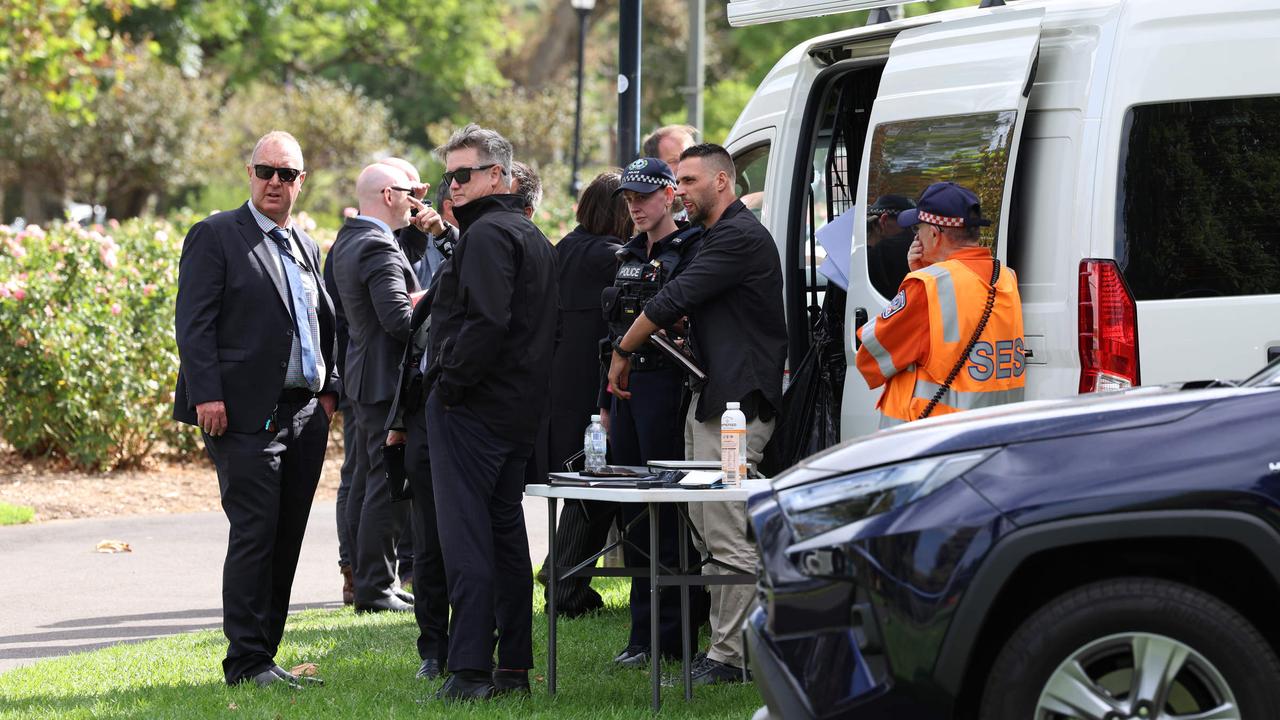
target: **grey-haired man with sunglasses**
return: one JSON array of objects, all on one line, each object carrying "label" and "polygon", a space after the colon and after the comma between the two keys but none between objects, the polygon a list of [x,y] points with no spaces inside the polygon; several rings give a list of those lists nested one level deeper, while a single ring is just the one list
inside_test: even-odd
[{"label": "grey-haired man with sunglasses", "polygon": [[180,361],[173,417],[199,427],[217,472],[222,503],[230,528],[223,578],[224,631],[230,644],[223,666],[225,682],[299,686],[316,679],[296,677],[276,665],[275,656],[282,638],[297,561],[327,445],[329,424],[340,386],[335,364],[335,315],[321,278],[318,246],[292,221],[291,212],[306,176],[300,146],[290,134],[276,130],[259,139],[246,169],[250,183],[250,201],[236,210],[217,213],[195,224],[186,235],[180,260],[175,329]]},{"label": "grey-haired man with sunglasses", "polygon": [[[511,192],[512,145],[498,133],[472,124],[456,132],[438,152],[445,162],[456,217],[462,233],[452,257],[436,275],[432,298],[426,419],[436,504],[441,510],[438,520],[452,612],[448,660],[451,676],[438,693],[442,699],[486,699],[497,693],[529,693],[527,670],[532,666],[532,574],[522,506],[525,471],[547,403],[556,330],[558,296],[554,255],[550,243],[523,213],[524,200]],[[493,666],[495,627],[498,632],[497,667]]]}]

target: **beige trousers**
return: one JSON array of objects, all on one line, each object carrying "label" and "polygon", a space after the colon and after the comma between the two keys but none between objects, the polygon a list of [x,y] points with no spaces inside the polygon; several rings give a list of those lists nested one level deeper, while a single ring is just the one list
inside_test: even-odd
[{"label": "beige trousers", "polygon": [[[754,544],[747,540],[745,503],[740,502],[688,503],[689,515],[703,542],[694,541],[699,551],[716,559],[752,573],[756,572],[757,554]],[[755,593],[753,585],[709,585],[711,638],[707,655],[712,660],[740,668],[744,660],[741,630]],[[685,457],[689,460],[720,460],[720,418],[716,416],[705,422],[697,422],[695,412],[699,398],[694,394],[685,423]],[[748,422],[747,460],[759,464],[764,449],[775,428],[776,418],[764,423],[757,418]],[[729,574],[729,570],[713,565],[703,567],[703,575]]]}]

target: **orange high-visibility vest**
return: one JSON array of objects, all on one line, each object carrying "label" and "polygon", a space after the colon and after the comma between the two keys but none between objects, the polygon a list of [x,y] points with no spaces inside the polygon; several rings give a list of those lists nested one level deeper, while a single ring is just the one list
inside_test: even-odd
[{"label": "orange high-visibility vest", "polygon": [[[955,365],[981,319],[988,298],[990,276],[982,277],[966,264],[954,258],[908,274],[903,285],[914,279],[922,284],[927,305],[927,313],[918,308],[898,320],[918,323],[918,333],[928,333],[928,347],[923,357],[895,357],[892,347],[886,347],[876,338],[876,321],[886,322],[895,312],[894,304],[861,327],[858,364],[873,388],[878,384],[871,376],[888,378],[878,404],[882,428],[918,419]],[[1021,306],[1015,272],[1002,266],[996,288],[995,304],[984,330],[970,353],[967,361],[933,410],[931,416],[1019,401],[1024,395],[1026,362]],[[905,290],[894,302],[904,302]]]}]

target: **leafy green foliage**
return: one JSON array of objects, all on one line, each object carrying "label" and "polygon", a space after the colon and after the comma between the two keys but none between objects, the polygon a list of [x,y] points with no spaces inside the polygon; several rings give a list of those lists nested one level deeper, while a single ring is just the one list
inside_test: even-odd
[{"label": "leafy green foliage", "polygon": [[[629,622],[626,581],[597,579],[595,585],[605,598],[608,609],[592,616],[558,623],[558,694],[550,697],[545,678],[547,623],[536,597],[533,633],[536,666],[530,673],[532,696],[458,705],[433,702],[428,698],[441,684],[413,678],[419,663],[415,643],[418,631],[411,614],[354,615],[350,609],[291,614],[277,660],[285,668],[301,662],[314,662],[327,685],[294,692],[223,686],[219,665],[227,643],[219,631],[189,633],[138,644],[126,644],[15,669],[0,676],[0,720],[74,720],[109,717],[119,720],[184,720],[236,718],[304,718],[329,719],[410,717],[529,718],[536,720],[608,720],[649,717],[649,673],[612,667],[611,658],[626,645]],[[683,700],[683,687],[664,688],[662,718],[746,719],[762,702],[754,685],[698,687],[691,702]],[[664,666],[665,674],[676,675],[678,663]]]},{"label": "leafy green foliage", "polygon": [[198,147],[200,156],[193,161],[208,190],[194,202],[200,211],[227,210],[244,203],[248,194],[247,165],[256,140],[273,129],[287,130],[299,139],[308,173],[297,206],[322,219],[325,225],[340,226],[342,207],[354,204],[354,181],[363,166],[399,147],[391,138],[393,122],[386,107],[349,84],[319,79],[310,79],[282,88],[266,84],[254,84],[233,95],[221,108]]},{"label": "leafy green foliage", "polygon": [[0,76],[15,85],[26,87],[40,94],[57,113],[91,120],[93,114],[85,105],[94,98],[105,71],[118,59],[128,57],[130,51],[120,36],[103,29],[95,19],[95,15],[103,15],[119,21],[134,7],[148,6],[152,0],[0,0]]},{"label": "leafy green foliage", "polygon": [[0,502],[0,526],[4,526],[24,524],[33,521],[35,513],[32,507],[12,505],[4,502]]},{"label": "leafy green foliage", "polygon": [[93,123],[72,123],[50,107],[33,88],[0,84],[0,177],[17,178],[51,196],[69,195],[84,202],[105,205],[110,217],[131,217],[143,211],[150,195],[160,188],[175,188],[200,181],[192,162],[204,152],[200,139],[216,102],[208,82],[184,78],[178,70],[143,55],[123,67],[83,108],[95,118]]},{"label": "leafy green foliage", "polygon": [[196,433],[169,420],[178,358],[173,333],[174,304],[181,235],[168,221],[138,220],[121,225],[88,229],[58,224],[47,231],[32,225],[20,232],[0,225],[0,373],[0,403],[7,409],[0,417],[0,434],[24,456],[47,455],[64,458],[79,468],[97,470],[137,464],[154,451],[192,452],[198,447]]}]

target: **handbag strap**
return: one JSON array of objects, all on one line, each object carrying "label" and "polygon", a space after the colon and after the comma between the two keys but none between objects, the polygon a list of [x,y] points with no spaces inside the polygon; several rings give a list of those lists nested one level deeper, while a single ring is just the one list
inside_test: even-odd
[{"label": "handbag strap", "polygon": [[971,351],[978,341],[988,322],[994,307],[997,281],[999,277],[1001,264],[998,259],[993,258],[993,270],[987,299],[983,314],[971,338],[944,382],[931,399],[917,419],[925,419],[931,414],[941,399],[950,389],[952,383],[966,363]]}]

